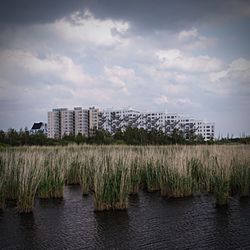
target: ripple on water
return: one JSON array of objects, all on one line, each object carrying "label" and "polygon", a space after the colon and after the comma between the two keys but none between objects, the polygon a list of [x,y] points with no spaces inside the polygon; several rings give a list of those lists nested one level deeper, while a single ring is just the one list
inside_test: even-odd
[{"label": "ripple on water", "polygon": [[214,205],[214,199],[210,196],[204,196],[179,199],[171,199],[163,198],[157,193],[147,193],[141,192],[130,197],[129,209],[125,211],[118,211],[94,212],[93,201],[91,195],[82,197],[79,185],[65,187],[64,199],[36,200],[33,214],[18,214],[13,205],[8,207],[0,213],[0,249],[107,249],[174,249],[178,248],[185,249],[250,249],[250,199],[240,199],[232,198],[228,207],[219,208]]}]

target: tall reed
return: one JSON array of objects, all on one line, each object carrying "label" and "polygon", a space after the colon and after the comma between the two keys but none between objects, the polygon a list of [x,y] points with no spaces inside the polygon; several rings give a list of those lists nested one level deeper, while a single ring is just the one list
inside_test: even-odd
[{"label": "tall reed", "polygon": [[0,209],[3,209],[5,205],[5,163],[3,157],[4,156],[0,156]]},{"label": "tall reed", "polygon": [[37,188],[41,179],[41,173],[42,169],[41,167],[42,159],[41,155],[40,155],[36,153],[25,153],[24,155],[20,155],[21,159],[22,159],[19,163],[18,168],[19,166],[18,187],[17,205],[19,212],[23,213],[27,213],[32,211],[34,203],[35,193],[36,195]]},{"label": "tall reed", "polygon": [[9,200],[17,200],[18,192],[18,182],[19,170],[20,172],[19,166],[22,162],[23,160],[21,156],[21,151],[14,150],[10,150],[10,152],[6,155],[5,162],[5,198]]},{"label": "tall reed", "polygon": [[126,165],[126,157],[116,156],[114,152],[109,153],[103,156],[98,163],[97,168],[94,174],[94,203],[96,211],[100,211],[114,209],[126,209],[128,206],[128,198],[129,190],[130,186],[128,181],[129,175],[129,169]]},{"label": "tall reed", "polygon": [[157,177],[158,173],[157,164],[156,165],[157,159],[154,154],[154,151],[147,151],[144,153],[148,155],[146,156],[147,155],[142,156],[145,157],[142,161],[144,166],[143,167],[142,173],[143,179],[146,185],[147,191],[150,192],[158,191],[160,189],[159,182]]},{"label": "tall reed", "polygon": [[187,152],[183,151],[181,154],[173,153],[167,157],[165,156],[159,165],[159,180],[161,191],[161,195],[175,198],[188,196],[192,195],[193,191],[193,180],[190,171],[188,171],[188,161],[187,156],[188,158]]},{"label": "tall reed", "polygon": [[141,164],[142,164],[140,160],[139,156],[134,156],[132,160],[131,158],[130,169],[130,174],[129,178],[130,184],[130,188],[129,193],[132,194],[137,194],[139,191],[141,183],[142,178],[141,177],[142,173],[141,168]]},{"label": "tall reed", "polygon": [[95,169],[95,163],[96,165],[95,158],[96,158],[93,154],[93,152],[88,152],[83,154],[82,153],[79,163],[79,182],[81,186],[83,196],[84,195],[88,195],[91,187],[92,190],[93,188],[93,177]]},{"label": "tall reed", "polygon": [[231,188],[233,191],[234,192],[238,192],[241,197],[245,197],[249,196],[250,192],[250,160],[244,159],[233,159],[232,165],[231,182]]},{"label": "tall reed", "polygon": [[216,198],[216,204],[220,206],[223,205],[227,205],[229,200],[230,190],[231,161],[232,160],[223,158],[216,156],[214,156],[210,158],[210,165],[212,172],[211,176],[212,190]]},{"label": "tall reed", "polygon": [[127,146],[75,146],[71,145],[67,147],[27,147],[0,149],[0,207],[3,207],[6,199],[16,199],[19,212],[31,212],[36,192],[40,198],[52,198],[63,197],[64,184],[80,184],[84,195],[92,191],[94,200],[95,210],[124,209],[128,207],[128,194],[138,193],[140,189],[144,187],[150,192],[160,190],[162,196],[173,197],[182,197],[189,196],[195,193],[213,193],[216,198],[216,204],[221,205],[227,204],[232,193],[237,193],[241,196],[249,196],[250,190],[250,145],[241,146],[237,145],[207,146],[145,146],[141,147]]},{"label": "tall reed", "polygon": [[66,179],[66,183],[70,185],[73,184],[79,184],[80,182],[80,163],[79,156],[80,156],[78,152],[71,152],[73,153],[68,153],[68,156],[66,160],[67,162],[67,167],[65,179]]},{"label": "tall reed", "polygon": [[43,175],[40,182],[38,189],[38,194],[40,198],[62,198],[63,196],[64,182],[64,176],[66,168],[66,164],[64,160],[64,151],[62,150],[59,152],[56,151],[56,154],[54,154],[50,153],[45,156],[44,164],[43,169],[44,167]]}]

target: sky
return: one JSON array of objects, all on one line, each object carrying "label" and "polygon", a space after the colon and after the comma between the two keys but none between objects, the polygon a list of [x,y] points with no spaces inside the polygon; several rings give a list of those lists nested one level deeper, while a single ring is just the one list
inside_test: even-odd
[{"label": "sky", "polygon": [[215,122],[216,135],[232,136],[250,135],[250,1],[240,0],[203,1],[197,0],[182,1],[154,0],[128,0],[124,1],[110,0],[71,0],[37,1],[1,0],[0,8],[0,129],[6,130],[11,127],[18,130],[26,126],[30,128],[34,122],[47,121],[47,111],[63,106],[70,109],[76,106],[86,107],[95,106],[101,108],[120,108],[129,106],[142,111],[159,111],[176,112]]}]

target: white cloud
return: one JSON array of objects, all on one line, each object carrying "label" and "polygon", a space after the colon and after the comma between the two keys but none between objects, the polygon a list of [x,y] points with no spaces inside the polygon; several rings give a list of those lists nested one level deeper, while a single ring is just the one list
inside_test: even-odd
[{"label": "white cloud", "polygon": [[216,72],[212,72],[209,76],[211,82],[214,82],[219,80],[227,76],[228,72],[227,70],[223,70],[223,71]]},{"label": "white cloud", "polygon": [[[13,125],[3,117],[3,112],[6,111],[6,117],[13,112],[13,118],[16,122],[16,128],[20,127],[20,120],[23,119],[23,124],[27,124],[27,119],[22,118],[27,110],[35,110],[29,118],[31,122],[42,114],[46,121],[46,112],[55,107],[67,107],[95,105],[100,107],[111,106],[117,107],[131,105],[140,109],[157,109],[165,105],[170,112],[192,112],[199,117],[213,110],[219,118],[224,109],[235,109],[235,113],[239,112],[247,107],[245,99],[241,96],[248,98],[250,94],[249,81],[250,68],[249,61],[243,58],[238,58],[226,67],[221,60],[210,56],[209,51],[201,54],[199,50],[203,50],[215,44],[216,40],[200,33],[196,27],[176,33],[167,30],[155,31],[151,34],[139,35],[130,30],[130,23],[108,19],[99,19],[86,10],[84,13],[76,12],[69,17],[62,18],[52,23],[27,25],[8,28],[3,32],[0,41],[2,46],[0,52],[0,87],[1,121],[6,120],[6,127]],[[212,53],[216,53],[219,48],[215,48]],[[44,110],[38,114],[37,109]],[[213,114],[210,119],[215,119]],[[22,109],[22,115],[19,114]]]},{"label": "white cloud", "polygon": [[185,105],[194,106],[197,104],[193,102],[188,98],[178,98],[176,102],[177,106],[178,104]]},{"label": "white cloud", "polygon": [[215,45],[216,41],[217,40],[213,38],[209,38],[202,36],[201,36],[196,39],[196,40],[189,43],[183,45],[183,47],[185,50],[192,51],[204,50],[210,47]]},{"label": "white cloud", "polygon": [[235,60],[231,62],[231,63],[226,70],[215,72],[210,74],[210,81],[213,82],[219,81],[224,79],[230,80],[234,80],[238,82],[239,83],[244,82],[248,82],[250,85],[250,61],[247,60],[243,58],[239,58]]},{"label": "white cloud", "polygon": [[182,31],[178,33],[178,38],[180,41],[187,40],[191,38],[196,38],[198,36],[198,32],[196,28],[193,28],[189,30],[182,30]]},{"label": "white cloud", "polygon": [[235,60],[230,64],[230,71],[248,71],[250,68],[250,61],[243,58],[239,58]]},{"label": "white cloud", "polygon": [[137,80],[138,79],[135,74],[135,72],[134,70],[130,68],[126,68],[119,66],[114,66],[110,67],[104,67],[104,78],[106,78],[112,83],[114,87],[120,88],[122,89],[124,93],[129,94],[128,85],[130,83]]},{"label": "white cloud", "polygon": [[200,106],[201,105],[194,101],[192,101],[187,97],[180,98],[165,96],[167,95],[161,95],[153,99],[155,104],[160,105],[162,105],[167,104],[169,108],[170,107],[173,108],[174,106],[175,110],[177,106],[179,108],[181,107],[192,108],[196,108]]},{"label": "white cloud", "polygon": [[156,56],[157,56],[160,62],[161,67],[167,69],[173,69],[182,71],[187,72],[197,73],[208,72],[217,71],[221,69],[222,67],[222,63],[219,59],[207,56],[208,55],[195,57],[189,56],[191,57],[184,55],[180,50],[174,49],[170,49],[172,50],[159,50],[156,52]]},{"label": "white cloud", "polygon": [[135,77],[135,73],[134,69],[121,67],[122,66],[113,66],[111,67],[104,67],[104,71],[107,76],[115,76],[120,78],[124,78],[131,79]]},{"label": "white cloud", "polygon": [[233,97],[237,96],[242,98],[250,95],[250,61],[243,58],[238,58],[230,63],[227,68],[221,71],[215,72],[210,73],[208,79],[210,80],[210,84],[206,86],[210,91],[222,96],[226,97]]},{"label": "white cloud", "polygon": [[154,99],[154,103],[158,104],[156,105],[166,104],[170,101],[168,100],[167,96],[163,95],[161,95],[159,96]]},{"label": "white cloud", "polygon": [[0,62],[3,73],[6,73],[7,69],[15,69],[22,72],[28,76],[31,75],[35,76],[42,75],[49,76],[47,75],[53,76],[60,80],[68,82],[72,84],[79,85],[91,83],[93,79],[87,74],[83,71],[82,66],[75,63],[73,61],[71,58],[65,56],[53,55],[49,55],[48,57],[41,59],[37,55],[30,52],[18,50],[5,50],[0,53]]},{"label": "white cloud", "polygon": [[87,42],[99,46],[110,46],[116,44],[125,43],[126,45],[129,41],[123,37],[121,35],[128,31],[129,27],[128,22],[116,21],[110,19],[102,20],[96,19],[90,11],[86,11],[82,14],[79,12],[74,13],[68,18],[64,18],[55,22],[56,23],[47,24],[47,29],[51,30],[56,33],[64,40],[69,42],[78,43],[85,43]]},{"label": "white cloud", "polygon": [[164,91],[170,95],[175,96],[183,95],[188,93],[189,88],[188,85],[180,84],[174,84],[168,83],[163,86]]},{"label": "white cloud", "polygon": [[199,34],[198,30],[195,28],[193,28],[189,30],[183,30],[178,33],[177,34],[177,38],[178,40],[181,44],[182,49],[189,51],[193,51],[204,50],[211,46],[215,45],[217,39],[204,36],[204,35]]}]

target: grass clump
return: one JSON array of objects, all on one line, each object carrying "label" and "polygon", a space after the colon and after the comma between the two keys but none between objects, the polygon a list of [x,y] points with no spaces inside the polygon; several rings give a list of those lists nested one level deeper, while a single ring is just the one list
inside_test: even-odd
[{"label": "grass clump", "polygon": [[94,174],[94,205],[96,211],[100,211],[113,209],[117,209],[119,210],[128,208],[128,198],[129,190],[130,186],[128,181],[129,179],[129,169],[126,165],[126,158],[118,156],[113,153],[104,156],[99,162]]},{"label": "grass clump", "polygon": [[5,205],[5,164],[4,160],[2,156],[0,156],[0,209],[3,209]]},{"label": "grass clump", "polygon": [[150,192],[154,192],[159,190],[160,188],[158,178],[158,177],[157,159],[153,154],[147,158],[145,162],[145,158],[144,160],[145,163],[142,176],[143,175],[144,182],[146,185],[147,191]]},{"label": "grass clump", "polygon": [[130,189],[129,193],[132,194],[137,194],[139,191],[142,177],[141,179],[141,175],[142,173],[141,168],[140,161],[138,156],[131,160],[130,167],[130,175],[129,179],[130,183]]},{"label": "grass clump", "polygon": [[225,146],[206,145],[192,146],[145,146],[141,147],[127,146],[77,146],[72,145],[65,147],[24,147],[0,149],[0,208],[4,207],[5,199],[13,199],[17,201],[18,211],[23,212],[31,212],[36,192],[40,198],[58,198],[63,197],[64,184],[81,184],[83,196],[93,191],[94,203],[96,211],[115,209],[127,209],[129,194],[138,193],[140,189],[145,188],[150,192],[160,190],[162,196],[177,198],[189,196],[198,193],[211,193],[215,196],[217,205],[228,204],[231,193],[238,193],[241,197],[250,195],[250,149],[248,145],[243,146],[235,145]]},{"label": "grass clump", "polygon": [[20,169],[19,168],[20,164],[22,164],[23,159],[20,151],[12,151],[7,154],[5,160],[5,185],[5,198],[8,200],[17,200],[18,192],[18,178]]},{"label": "grass clump", "polygon": [[230,167],[231,165],[230,160],[227,160],[220,158],[219,159],[215,156],[210,159],[210,161],[212,174],[211,177],[212,191],[215,196],[216,200],[216,205],[220,206],[227,205],[229,200],[230,188]]},{"label": "grass clump", "polygon": [[64,180],[64,175],[65,169],[66,169],[64,164],[65,162],[62,156],[64,154],[59,154],[54,155],[50,153],[45,157],[44,165],[44,169],[42,177],[38,188],[38,192],[39,198],[63,198]]},{"label": "grass clump", "polygon": [[238,192],[240,196],[241,197],[248,197],[250,193],[250,161],[246,160],[248,159],[244,159],[238,160],[234,159],[232,165],[231,184],[231,188],[235,194],[235,192]]},{"label": "grass clump", "polygon": [[21,213],[27,213],[32,212],[32,211],[34,204],[34,200],[37,189],[38,186],[41,178],[41,170],[42,172],[41,164],[42,160],[41,156],[36,153],[24,153],[26,154],[22,156],[21,161],[19,161],[19,167],[18,186],[18,190],[17,203],[18,211]]},{"label": "grass clump", "polygon": [[90,190],[91,187],[92,189],[93,178],[93,174],[95,165],[94,156],[93,156],[89,153],[90,154],[85,154],[85,156],[81,161],[79,164],[80,165],[79,176],[79,180],[81,187],[83,196],[84,195],[88,195]]},{"label": "grass clump", "polygon": [[209,169],[208,169],[206,164],[203,165],[201,160],[197,158],[193,157],[192,157],[190,161],[186,164],[188,164],[188,170],[193,180],[193,188],[195,192],[210,192],[210,174]]},{"label": "grass clump", "polygon": [[79,159],[80,155],[76,153],[72,153],[68,155],[67,162],[67,166],[66,177],[66,183],[69,185],[80,184],[80,161]]}]

